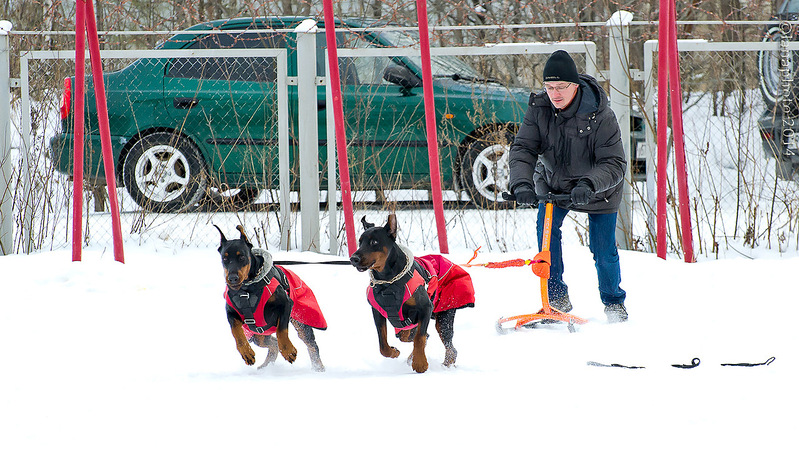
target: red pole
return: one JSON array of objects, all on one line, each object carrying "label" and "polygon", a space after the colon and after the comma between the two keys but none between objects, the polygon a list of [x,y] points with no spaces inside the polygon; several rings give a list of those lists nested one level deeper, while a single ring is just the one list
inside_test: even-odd
[{"label": "red pole", "polygon": [[75,67],[74,107],[73,126],[74,140],[73,169],[73,206],[72,229],[72,261],[78,261],[82,260],[82,214],[83,204],[84,130],[85,54],[85,0],[76,0]]},{"label": "red pole", "polygon": [[427,11],[425,0],[417,0],[417,12],[419,28],[421,53],[425,112],[427,139],[432,194],[438,233],[439,249],[441,253],[448,254],[448,245],[446,231],[446,225],[443,208],[443,199],[436,126],[432,76],[430,57],[430,49]]},{"label": "red pole", "polygon": [[670,31],[673,26],[670,22],[670,0],[660,0],[660,13],[658,31],[658,106],[657,129],[657,173],[656,214],[657,229],[656,238],[656,248],[657,256],[665,260],[667,251],[666,244],[667,226],[667,215],[666,198],[667,194],[668,126],[668,69],[669,63],[667,42],[669,42]]},{"label": "red pole", "polygon": [[342,196],[342,203],[344,211],[345,227],[348,251],[350,256],[357,250],[357,241],[355,233],[354,220],[346,140],[339,69],[335,33],[335,18],[333,9],[332,0],[324,0],[323,5],[324,12],[325,30],[329,62],[330,79],[334,112],[335,136],[339,174]]},{"label": "red pole", "polygon": [[116,192],[116,182],[110,134],[102,68],[102,62],[100,58],[99,42],[92,0],[86,0],[86,23],[93,79],[94,83],[96,104],[97,108],[105,175],[107,185],[112,224],[115,260],[124,264],[124,256],[119,209]]},{"label": "red pole", "polygon": [[692,236],[690,206],[688,191],[682,115],[679,55],[677,47],[676,26],[676,8],[673,3],[670,10],[670,22],[673,26],[669,43],[670,47],[668,52],[671,59],[669,65],[669,81],[671,92],[672,125],[675,151],[675,159],[681,220],[682,239],[685,262],[694,262],[692,243]]}]

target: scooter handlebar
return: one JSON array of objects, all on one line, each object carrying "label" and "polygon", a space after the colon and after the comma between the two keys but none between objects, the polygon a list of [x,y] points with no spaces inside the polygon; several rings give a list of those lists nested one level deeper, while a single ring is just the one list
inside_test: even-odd
[{"label": "scooter handlebar", "polygon": [[[544,195],[537,195],[537,200],[544,202],[551,202],[563,200],[571,200],[571,195],[567,193],[563,194],[555,194],[550,192]],[[509,192],[502,192],[502,197],[505,201],[514,202],[516,201],[515,195]]]}]

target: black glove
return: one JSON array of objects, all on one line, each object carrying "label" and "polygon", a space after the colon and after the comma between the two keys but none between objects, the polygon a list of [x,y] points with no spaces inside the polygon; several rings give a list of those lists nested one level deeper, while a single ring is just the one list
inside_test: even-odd
[{"label": "black glove", "polygon": [[517,205],[522,206],[529,206],[533,207],[537,206],[538,202],[536,194],[532,186],[526,183],[516,185],[513,190],[514,197],[515,196]]},{"label": "black glove", "polygon": [[589,203],[594,199],[596,195],[590,182],[585,179],[581,179],[577,184],[571,191],[571,201],[574,205],[579,206],[585,205]]}]

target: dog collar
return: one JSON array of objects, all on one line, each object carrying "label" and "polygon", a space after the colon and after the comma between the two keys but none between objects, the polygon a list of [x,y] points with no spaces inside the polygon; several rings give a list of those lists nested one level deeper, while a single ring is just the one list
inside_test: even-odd
[{"label": "dog collar", "polygon": [[375,285],[382,284],[392,284],[398,280],[410,271],[412,267],[414,260],[412,253],[409,249],[402,245],[398,244],[397,245],[405,255],[407,260],[406,266],[396,276],[389,280],[380,280],[374,278],[374,272],[371,268],[369,271],[370,277],[370,286],[374,287]]},{"label": "dog collar", "polygon": [[268,251],[261,249],[257,248],[253,248],[251,251],[254,256],[260,256],[264,258],[264,262],[254,278],[251,280],[244,282],[243,285],[250,285],[254,284],[263,280],[273,267],[273,262],[272,255]]}]

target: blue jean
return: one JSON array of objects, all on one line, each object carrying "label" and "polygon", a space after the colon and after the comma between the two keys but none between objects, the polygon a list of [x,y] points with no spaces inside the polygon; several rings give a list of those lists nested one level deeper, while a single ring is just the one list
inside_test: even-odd
[{"label": "blue jean", "polygon": [[[593,255],[597,272],[600,297],[604,305],[615,304],[623,304],[627,294],[620,286],[621,279],[619,259],[615,236],[616,221],[617,213],[601,214],[589,214],[589,247]],[[550,298],[558,298],[568,294],[568,287],[563,281],[564,266],[562,256],[562,237],[561,226],[569,210],[553,206],[553,218],[550,245],[551,258],[550,277],[548,281],[548,287]],[[541,203],[538,208],[537,231],[539,252],[542,248],[543,226],[545,218],[545,204]]]}]

